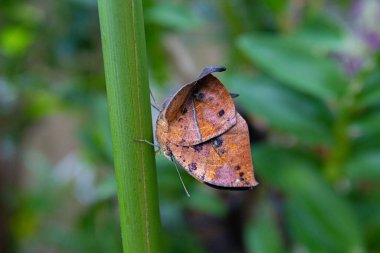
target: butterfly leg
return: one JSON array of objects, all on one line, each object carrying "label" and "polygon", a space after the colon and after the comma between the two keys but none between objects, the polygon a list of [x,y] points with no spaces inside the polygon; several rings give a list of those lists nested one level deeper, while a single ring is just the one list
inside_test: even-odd
[{"label": "butterfly leg", "polygon": [[155,150],[155,153],[159,152],[161,149],[161,147],[160,146],[148,141],[144,139],[134,139],[134,141],[139,142],[144,142],[156,148],[158,148],[158,150]]}]

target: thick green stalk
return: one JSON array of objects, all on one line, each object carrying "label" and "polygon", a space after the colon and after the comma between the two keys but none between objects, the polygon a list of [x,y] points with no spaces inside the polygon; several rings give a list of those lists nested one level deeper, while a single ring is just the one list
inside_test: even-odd
[{"label": "thick green stalk", "polygon": [[160,223],[158,203],[157,183],[153,148],[149,145],[134,140],[139,139],[144,139],[152,142],[152,129],[145,40],[142,6],[142,2],[137,0],[99,0],[99,11],[108,100],[112,135],[115,171],[122,236],[123,252],[160,252]]}]

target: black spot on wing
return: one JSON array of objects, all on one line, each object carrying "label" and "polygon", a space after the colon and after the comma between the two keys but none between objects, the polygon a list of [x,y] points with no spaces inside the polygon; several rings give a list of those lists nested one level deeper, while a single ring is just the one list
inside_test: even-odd
[{"label": "black spot on wing", "polygon": [[197,169],[197,164],[194,162],[193,162],[189,164],[188,168],[191,172],[192,171]]},{"label": "black spot on wing", "polygon": [[194,95],[196,100],[200,102],[202,102],[204,98],[204,93],[198,93]]},{"label": "black spot on wing", "polygon": [[216,137],[212,142],[212,143],[214,147],[214,148],[218,148],[222,146],[223,145],[223,141],[221,137],[219,136],[220,137]]},{"label": "black spot on wing", "polygon": [[196,145],[193,147],[195,151],[199,153],[202,149],[203,149],[201,145]]}]

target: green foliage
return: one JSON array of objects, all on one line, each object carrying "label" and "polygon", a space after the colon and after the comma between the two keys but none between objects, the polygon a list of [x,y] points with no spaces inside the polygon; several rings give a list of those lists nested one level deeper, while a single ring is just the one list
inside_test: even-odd
[{"label": "green foliage", "polygon": [[33,39],[31,36],[30,32],[26,29],[25,29],[18,27],[8,27],[7,29],[3,30],[2,35],[0,39],[0,46],[4,54],[6,54],[12,56],[16,56],[25,53],[25,51],[30,45]]},{"label": "green foliage", "polygon": [[278,36],[272,36],[257,34],[245,36],[238,41],[238,45],[247,57],[266,71],[275,78],[282,81],[290,87],[313,96],[327,100],[334,100],[341,96],[345,84],[345,80],[341,72],[335,64],[330,60],[313,53],[309,48],[304,48],[297,45]]},{"label": "green foliage", "polygon": [[[232,84],[230,89],[240,94],[239,103],[245,110],[256,115],[276,129],[290,133],[295,136],[301,141],[310,143],[327,144],[331,143],[331,137],[328,128],[332,120],[332,115],[328,111],[325,104],[318,100],[304,94],[290,90],[287,87],[281,86],[279,82],[274,81],[267,77],[263,76],[252,77],[241,75],[232,75],[226,81]],[[270,97],[270,103],[267,102]]]},{"label": "green foliage", "polygon": [[[280,190],[285,196],[287,202],[284,202],[285,214],[291,234],[295,241],[314,252],[348,252],[362,248],[362,238],[360,232],[359,225],[348,205],[333,192],[320,175],[316,173],[315,162],[315,158],[307,158],[307,153],[302,152],[295,150],[289,150],[262,146],[254,151],[254,157],[256,162],[256,166],[263,170],[263,180],[270,182]],[[267,157],[271,157],[270,161]]]},{"label": "green foliage", "polygon": [[158,4],[148,9],[145,13],[145,18],[148,23],[153,23],[161,26],[165,28],[170,29],[181,31],[188,29],[199,27],[203,22],[196,16],[187,8],[181,5],[174,5],[170,3],[164,3],[162,4]]},{"label": "green foliage", "polygon": [[[377,26],[378,1],[338,1],[333,3],[320,1],[276,1],[272,0],[250,1],[143,1],[148,60],[151,88],[157,100],[162,101],[182,83],[196,76],[205,65],[226,65],[228,72],[217,74],[230,91],[241,95],[234,100],[252,128],[252,155],[259,184],[252,192],[231,192],[212,189],[199,183],[179,168],[191,196],[186,197],[173,163],[158,154],[156,160],[164,252],[261,252],[380,252],[380,112],[380,46],[375,42],[380,36]],[[96,0],[53,1],[44,3],[15,0],[0,2],[0,21],[3,25],[0,34],[0,167],[0,184],[6,217],[11,217],[9,224],[4,224],[9,242],[0,241],[0,252],[121,252],[120,228],[116,203],[116,180],[112,170],[113,156],[101,52]],[[53,136],[45,132],[46,121],[57,116],[64,117],[62,124],[73,121],[73,130],[69,132],[75,141],[72,146],[65,142],[67,129],[56,129]],[[137,95],[132,90],[122,89],[120,101],[134,100]],[[41,142],[27,144],[34,138],[51,139],[43,149]],[[140,145],[132,142],[123,148],[133,153]],[[66,148],[66,154],[54,155],[55,147]],[[129,64],[112,62],[116,68],[128,69]],[[141,172],[141,167],[130,165],[131,169]],[[148,89],[142,95],[148,104]],[[147,109],[143,114],[149,120],[150,116]],[[123,37],[126,31],[112,35]],[[130,74],[125,72],[120,78],[127,78]]]},{"label": "green foliage", "polygon": [[283,239],[281,237],[280,230],[276,221],[276,216],[274,212],[275,208],[272,203],[263,201],[260,206],[256,212],[256,215],[260,217],[260,219],[252,219],[246,227],[245,235],[245,239],[248,251],[249,252],[257,252],[278,253],[285,252],[283,243]]}]

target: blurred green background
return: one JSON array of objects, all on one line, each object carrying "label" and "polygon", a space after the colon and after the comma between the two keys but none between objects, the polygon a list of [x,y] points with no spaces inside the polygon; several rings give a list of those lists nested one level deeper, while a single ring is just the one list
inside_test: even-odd
[{"label": "blurred green background", "polygon": [[[163,230],[164,252],[182,253],[199,252],[265,253],[286,252],[302,253],[323,252],[380,252],[380,0],[359,0],[353,1],[259,0],[163,1],[145,0],[144,9],[151,89],[159,103],[185,83],[192,80],[208,65],[225,65],[228,71],[217,75],[231,91],[241,95],[235,100],[238,109],[250,124],[252,151],[259,187],[249,192],[234,192],[215,190],[201,184],[181,171],[192,198],[187,198],[172,164],[161,155],[157,155],[160,207]],[[112,149],[108,117],[96,0],[32,1],[1,0],[0,8],[0,252],[122,252],[112,162]]]}]

